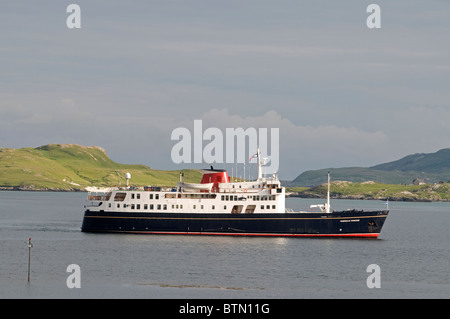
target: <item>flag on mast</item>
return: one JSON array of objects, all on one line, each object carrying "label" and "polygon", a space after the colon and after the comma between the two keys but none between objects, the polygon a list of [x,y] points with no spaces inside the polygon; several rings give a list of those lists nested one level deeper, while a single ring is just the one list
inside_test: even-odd
[{"label": "flag on mast", "polygon": [[254,153],[254,155],[250,157],[249,162],[251,162],[253,158],[257,158],[258,156],[257,152],[255,155]]}]

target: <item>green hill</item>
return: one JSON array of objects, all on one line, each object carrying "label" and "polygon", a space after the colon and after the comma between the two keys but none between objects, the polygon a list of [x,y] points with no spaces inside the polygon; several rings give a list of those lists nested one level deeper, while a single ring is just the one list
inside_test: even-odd
[{"label": "green hill", "polygon": [[372,167],[372,169],[386,171],[395,171],[407,172],[409,171],[424,172],[432,174],[450,173],[450,148],[440,150],[435,153],[426,154],[424,153],[419,153],[407,156],[399,160],[388,163],[377,165]]},{"label": "green hill", "polygon": [[288,185],[294,187],[311,187],[325,182],[327,178],[327,171],[331,173],[333,180],[343,180],[358,183],[368,181],[373,181],[386,184],[412,184],[414,180],[418,180],[428,183],[437,183],[441,181],[446,182],[450,180],[450,149],[443,149],[435,153],[426,154],[424,153],[409,155],[399,160],[366,168],[362,167],[331,168],[307,171],[301,174]]},{"label": "green hill", "polygon": [[[4,189],[47,190],[83,190],[89,186],[103,187],[126,184],[124,173],[128,172],[132,174],[131,184],[139,186],[151,185],[160,186],[174,186],[179,179],[179,171],[168,171],[156,170],[144,165],[130,165],[116,163],[109,158],[104,149],[94,146],[88,147],[72,144],[51,144],[35,148],[12,149],[6,148],[0,148],[0,188]],[[201,178],[201,173],[197,170],[183,170],[185,182],[198,182]]]}]

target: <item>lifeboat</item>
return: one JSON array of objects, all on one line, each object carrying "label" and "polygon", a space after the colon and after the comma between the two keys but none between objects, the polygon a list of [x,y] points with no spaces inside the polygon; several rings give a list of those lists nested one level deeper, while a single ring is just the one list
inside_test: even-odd
[{"label": "lifeboat", "polygon": [[192,191],[196,192],[201,191],[205,191],[210,192],[214,184],[215,183],[208,183],[202,184],[178,182],[177,184],[177,188],[180,189],[180,188],[184,191]]}]

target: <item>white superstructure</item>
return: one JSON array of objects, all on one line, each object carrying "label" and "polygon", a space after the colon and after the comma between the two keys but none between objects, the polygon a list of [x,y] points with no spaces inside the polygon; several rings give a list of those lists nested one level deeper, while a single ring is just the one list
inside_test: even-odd
[{"label": "white superstructure", "polygon": [[[231,182],[227,172],[223,170],[205,170],[200,184],[185,183],[181,174],[179,182],[175,188],[147,187],[136,187],[132,186],[112,188],[102,192],[89,192],[86,205],[86,209],[90,211],[146,213],[158,212],[179,213],[213,213],[236,214],[271,213],[285,213],[285,191],[276,175],[267,178],[262,176],[260,156],[258,149],[258,179],[254,181]],[[126,176],[129,181],[130,175]]]}]

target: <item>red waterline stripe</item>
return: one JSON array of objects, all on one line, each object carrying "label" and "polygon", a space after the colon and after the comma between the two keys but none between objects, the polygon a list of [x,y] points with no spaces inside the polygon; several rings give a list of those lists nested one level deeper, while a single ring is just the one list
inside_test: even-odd
[{"label": "red waterline stripe", "polygon": [[365,233],[343,234],[287,234],[257,233],[226,233],[204,232],[164,232],[154,231],[156,232],[148,231],[118,231],[120,232],[129,233],[144,234],[177,235],[194,235],[217,236],[238,236],[263,237],[341,237],[374,238],[378,238],[379,233]]}]

